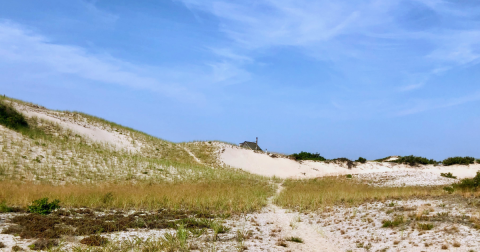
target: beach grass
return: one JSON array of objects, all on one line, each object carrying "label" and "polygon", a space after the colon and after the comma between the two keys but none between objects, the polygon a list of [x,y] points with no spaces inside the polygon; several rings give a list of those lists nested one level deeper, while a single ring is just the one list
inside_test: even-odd
[{"label": "beach grass", "polygon": [[313,211],[324,207],[336,205],[349,205],[353,206],[367,202],[378,201],[384,201],[394,199],[398,200],[416,197],[435,196],[446,194],[440,186],[424,187],[415,186],[395,187],[376,187],[365,184],[340,176],[336,177],[325,177],[305,180],[288,179],[284,181],[283,185],[284,189],[280,193],[273,201],[280,206],[294,210],[301,211]]},{"label": "beach grass", "polygon": [[224,167],[217,162],[218,147],[210,142],[173,143],[96,117],[77,112],[47,110],[40,106],[9,98],[0,98],[3,104],[21,110],[37,111],[73,124],[85,125],[120,135],[131,143],[135,151],[123,149],[97,142],[76,133],[52,121],[34,117],[24,117],[29,126],[14,130],[0,126],[0,200],[11,206],[25,207],[34,200],[46,197],[60,200],[63,207],[73,207],[139,209],[153,210],[162,208],[229,213],[251,212],[259,209],[265,205],[267,197],[273,195],[272,179],[252,174],[236,169]]},{"label": "beach grass", "polygon": [[26,207],[34,200],[46,197],[60,200],[60,206],[68,208],[92,208],[134,210],[157,210],[161,209],[172,210],[184,210],[214,213],[233,214],[253,212],[265,206],[267,197],[273,193],[274,189],[271,184],[265,181],[261,182],[257,180],[234,180],[228,181],[193,182],[167,183],[156,184],[140,183],[133,184],[125,183],[100,183],[84,185],[76,184],[63,185],[63,186],[47,184],[21,183],[14,181],[0,181],[0,202],[4,202],[7,206]]}]

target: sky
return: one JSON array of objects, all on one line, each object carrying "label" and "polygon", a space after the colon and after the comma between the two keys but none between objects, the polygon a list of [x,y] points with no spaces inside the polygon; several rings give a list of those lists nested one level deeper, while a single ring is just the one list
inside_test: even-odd
[{"label": "sky", "polygon": [[327,158],[339,157],[376,159],[392,155],[415,155],[440,160],[452,156],[480,156],[480,1],[462,0],[339,0],[335,1],[281,0],[232,1],[226,0],[74,0],[12,1],[0,0],[0,92],[8,96],[42,105],[51,109],[81,111],[127,126],[170,141],[217,140],[235,143],[258,140],[263,149],[288,154],[303,151],[318,152]]}]

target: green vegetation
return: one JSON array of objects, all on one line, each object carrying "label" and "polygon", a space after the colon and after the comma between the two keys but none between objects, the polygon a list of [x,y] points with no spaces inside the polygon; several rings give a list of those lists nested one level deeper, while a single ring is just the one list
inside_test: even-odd
[{"label": "green vegetation", "polygon": [[450,194],[454,192],[455,189],[451,186],[447,186],[443,188],[443,190]]},{"label": "green vegetation", "polygon": [[51,213],[53,211],[61,207],[59,206],[60,201],[58,199],[54,200],[51,202],[48,201],[48,198],[41,198],[43,199],[34,200],[30,206],[28,206],[28,211],[31,213],[36,213],[42,215],[47,215]]},{"label": "green vegetation", "polygon": [[398,159],[390,161],[389,162],[399,163],[400,164],[407,164],[411,166],[415,166],[420,164],[423,165],[434,164],[438,164],[438,162],[432,159],[428,159],[424,157],[420,157],[411,155],[409,156],[403,156],[398,158]]},{"label": "green vegetation", "polygon": [[454,176],[452,176],[454,175],[450,172],[446,173],[441,173],[440,175],[443,177],[455,179],[458,177]]},{"label": "green vegetation", "polygon": [[82,244],[84,244],[88,246],[104,246],[108,244],[108,239],[103,237],[99,235],[91,235],[84,238],[79,242]]},{"label": "green vegetation", "polygon": [[13,208],[12,208],[8,206],[7,205],[5,201],[1,201],[3,202],[0,202],[0,213],[2,213],[13,212]]},{"label": "green vegetation", "polygon": [[384,162],[390,158],[392,157],[390,156],[383,158],[374,160],[374,161],[379,162]]},{"label": "green vegetation", "polygon": [[361,157],[360,157],[356,160],[354,161],[357,162],[364,164],[362,163],[366,163],[367,160],[365,158]]},{"label": "green vegetation", "polygon": [[404,223],[405,223],[404,216],[402,215],[397,215],[399,216],[394,216],[396,217],[392,220],[383,220],[382,223],[382,227],[396,227]]},{"label": "green vegetation", "polygon": [[271,196],[275,189],[270,183],[271,179],[224,166],[218,163],[216,156],[219,150],[216,144],[203,142],[177,143],[169,142],[96,117],[77,112],[46,110],[40,106],[8,98],[2,98],[2,104],[16,103],[20,109],[30,108],[72,123],[87,124],[118,135],[129,141],[135,150],[114,147],[104,143],[99,143],[80,135],[52,121],[33,117],[25,117],[28,127],[17,130],[23,135],[13,134],[8,130],[0,131],[0,198],[0,202],[4,202],[5,206],[26,207],[34,200],[45,197],[62,200],[62,207],[86,207],[147,209],[152,210],[161,207],[168,209],[187,209],[208,212],[237,213],[256,211],[265,205],[267,197]]},{"label": "green vegetation", "polygon": [[466,178],[461,180],[460,182],[453,184],[453,188],[455,189],[468,190],[476,190],[480,185],[480,171],[477,171],[476,176],[473,178]]},{"label": "green vegetation", "polygon": [[[12,225],[4,229],[2,233],[15,235],[23,239],[39,239],[28,247],[34,250],[48,250],[55,246],[61,246],[54,251],[63,251],[63,243],[58,242],[59,238],[66,236],[84,236],[80,243],[89,246],[102,246],[108,249],[94,251],[113,251],[112,246],[118,248],[119,244],[126,251],[189,251],[195,248],[187,241],[191,237],[213,232],[212,239],[216,240],[218,235],[229,231],[230,229],[222,224],[220,219],[214,215],[200,212],[176,210],[168,211],[160,209],[153,212],[136,212],[128,214],[121,211],[108,211],[100,215],[89,209],[83,209],[58,210],[49,215],[28,214],[15,216],[11,219]],[[147,229],[177,229],[175,234],[167,233],[158,239],[151,239],[143,240],[139,238],[128,243],[116,240],[110,241],[101,235],[138,228]],[[90,251],[77,247],[73,251]],[[137,250],[133,249],[132,245],[143,249]],[[212,232],[207,232],[208,228]],[[124,246],[129,246],[129,250]]]},{"label": "green vegetation", "polygon": [[430,223],[418,223],[417,226],[419,230],[429,230],[433,229],[434,225]]},{"label": "green vegetation", "polygon": [[349,170],[350,169],[354,167],[356,167],[356,164],[354,162],[347,158],[343,157],[341,158],[340,158],[329,160],[326,162],[342,163],[346,163]]},{"label": "green vegetation", "polygon": [[297,153],[299,154],[295,153],[291,155],[290,156],[296,160],[309,160],[319,161],[323,161],[327,160],[318,153],[312,153],[301,151],[303,152]]},{"label": "green vegetation", "polygon": [[46,239],[42,238],[38,240],[37,240],[32,244],[28,246],[31,250],[47,250],[51,249],[56,246],[58,246],[58,242],[56,240],[50,239]]},{"label": "green vegetation", "polygon": [[29,126],[24,116],[20,113],[15,110],[11,104],[6,103],[3,99],[0,99],[0,124],[5,126],[8,128],[15,130],[19,130],[23,128],[28,128]]},{"label": "green vegetation", "polygon": [[352,178],[352,174],[348,174],[347,173],[346,178],[351,179]]},{"label": "green vegetation", "polygon": [[467,165],[474,164],[475,162],[475,158],[466,156],[467,157],[450,157],[442,161],[443,165],[448,166],[457,164],[460,165]]},{"label": "green vegetation", "polygon": [[299,243],[303,243],[303,239],[300,239],[302,238],[291,236],[293,237],[289,237],[285,239],[287,241]]}]

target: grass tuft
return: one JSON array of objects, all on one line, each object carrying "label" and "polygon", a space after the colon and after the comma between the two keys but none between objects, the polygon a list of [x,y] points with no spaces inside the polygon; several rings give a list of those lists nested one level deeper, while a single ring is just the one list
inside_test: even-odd
[{"label": "grass tuft", "polygon": [[446,173],[441,173],[440,175],[443,177],[455,179],[458,177],[454,176],[452,176],[454,175],[450,172]]},{"label": "grass tuft", "polygon": [[386,220],[382,221],[382,227],[397,227],[402,224],[405,223],[404,216],[402,215],[398,216],[394,216],[396,217],[392,220]]},{"label": "grass tuft", "polygon": [[429,230],[433,229],[434,225],[430,223],[418,223],[417,226],[419,230]]},{"label": "grass tuft", "polygon": [[299,243],[303,243],[303,239],[300,239],[302,238],[291,236],[293,237],[289,237],[285,239],[287,241]]}]

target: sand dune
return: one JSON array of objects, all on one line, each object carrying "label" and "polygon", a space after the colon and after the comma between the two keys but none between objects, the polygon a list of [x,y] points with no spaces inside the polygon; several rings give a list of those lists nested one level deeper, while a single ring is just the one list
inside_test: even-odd
[{"label": "sand dune", "polygon": [[[223,163],[232,167],[239,168],[249,172],[265,176],[273,176],[281,178],[310,178],[326,176],[352,174],[367,174],[374,173],[383,174],[410,173],[413,180],[418,179],[419,182],[426,179],[439,180],[441,184],[448,184],[453,181],[441,177],[440,174],[450,172],[459,178],[474,177],[476,172],[480,170],[480,164],[470,165],[469,166],[461,165],[444,166],[424,165],[413,167],[403,164],[399,164],[387,162],[374,162],[370,161],[364,164],[359,164],[354,168],[350,169],[344,164],[309,161],[303,161],[299,162],[283,157],[272,158],[269,154],[256,152],[235,146],[224,144],[219,144],[221,149],[219,157]],[[409,185],[415,185],[407,180],[403,180]],[[399,179],[399,176],[391,176],[391,179]]]},{"label": "sand dune", "polygon": [[14,103],[16,109],[28,117],[36,117],[40,119],[51,121],[66,129],[68,129],[93,141],[103,143],[118,149],[135,152],[140,150],[142,143],[138,142],[134,144],[131,138],[128,136],[107,128],[87,122],[89,121],[85,118],[78,118],[69,117],[66,113],[53,111],[39,107],[37,108],[20,104]]}]

